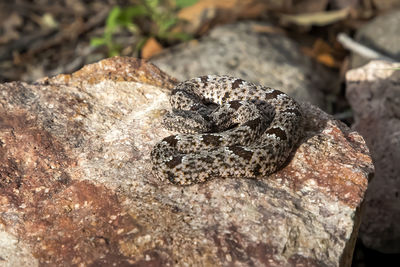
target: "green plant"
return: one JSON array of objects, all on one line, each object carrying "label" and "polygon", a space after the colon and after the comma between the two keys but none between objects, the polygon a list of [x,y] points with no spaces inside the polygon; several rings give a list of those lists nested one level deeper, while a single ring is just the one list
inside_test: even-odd
[{"label": "green plant", "polygon": [[[119,54],[121,49],[121,45],[115,42],[114,37],[117,33],[126,30],[139,36],[139,40],[134,49],[138,52],[149,38],[154,37],[162,41],[176,40],[185,41],[192,37],[182,32],[172,32],[171,29],[179,20],[176,16],[176,11],[182,8],[192,5],[199,0],[175,0],[173,5],[169,4],[165,1],[159,0],[142,0],[140,4],[122,8],[118,6],[113,7],[107,18],[104,32],[101,37],[96,37],[91,39],[91,45],[96,47],[105,45],[108,50],[109,56],[114,56]],[[143,19],[149,21],[152,26],[150,31],[146,32],[134,20]]]}]

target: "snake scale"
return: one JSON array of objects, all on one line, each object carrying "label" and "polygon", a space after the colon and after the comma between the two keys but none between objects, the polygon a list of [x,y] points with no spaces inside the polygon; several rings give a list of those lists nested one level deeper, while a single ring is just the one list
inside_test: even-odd
[{"label": "snake scale", "polygon": [[162,180],[169,180],[172,184],[187,185],[204,182],[214,177],[241,177],[252,178],[273,173],[285,162],[302,135],[302,112],[297,102],[281,91],[255,84],[241,79],[223,75],[208,75],[195,78],[180,83],[171,91],[170,102],[173,111],[168,113],[163,118],[164,128],[181,133],[166,137],[155,145],[150,155],[153,166],[153,173]]}]

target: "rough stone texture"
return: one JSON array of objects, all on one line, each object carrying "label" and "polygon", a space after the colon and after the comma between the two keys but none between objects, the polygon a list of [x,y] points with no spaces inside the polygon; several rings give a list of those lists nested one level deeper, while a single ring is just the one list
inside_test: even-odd
[{"label": "rough stone texture", "polygon": [[124,58],[112,58],[86,67],[72,75],[62,75],[33,84],[15,82],[0,85],[0,223],[3,227],[0,237],[19,241],[10,247],[0,246],[1,264],[10,264],[18,259],[6,257],[11,249],[15,255],[22,254],[35,265],[140,266],[349,266],[360,221],[360,209],[368,181],[373,172],[373,166],[363,139],[356,133],[313,106],[303,104],[306,135],[284,168],[271,176],[254,180],[242,179],[215,179],[203,184],[186,187],[179,187],[159,181],[150,172],[149,152],[155,143],[171,133],[160,127],[162,110],[168,108],[167,95],[175,81],[150,64],[134,59]]},{"label": "rough stone texture", "polygon": [[[359,42],[373,49],[398,61],[400,61],[400,14],[400,10],[399,10],[383,15],[379,16],[359,29],[356,34],[355,39]],[[369,62],[370,60],[361,57],[353,52],[351,59],[351,67],[356,68],[361,66]]]},{"label": "rough stone texture", "polygon": [[367,144],[370,149],[376,170],[376,177],[369,187],[366,199],[366,207],[360,232],[360,237],[366,246],[387,253],[400,253],[400,153],[400,71],[393,70],[400,67],[399,63],[393,64],[377,61],[373,61],[364,67],[350,71],[346,74],[347,84],[347,97],[354,111],[355,121],[354,128],[364,136]]},{"label": "rough stone texture", "polygon": [[226,74],[275,88],[285,92],[292,96],[297,100],[309,102],[325,109],[325,103],[322,92],[324,90],[329,91],[335,89],[335,83],[327,72],[322,70],[322,66],[315,66],[308,57],[301,53],[297,45],[287,37],[279,33],[270,33],[272,26],[268,24],[262,24],[251,22],[241,22],[233,24],[221,26],[212,30],[209,35],[201,40],[178,46],[155,58],[151,61],[162,69],[180,80],[184,80],[198,76],[210,74]]}]

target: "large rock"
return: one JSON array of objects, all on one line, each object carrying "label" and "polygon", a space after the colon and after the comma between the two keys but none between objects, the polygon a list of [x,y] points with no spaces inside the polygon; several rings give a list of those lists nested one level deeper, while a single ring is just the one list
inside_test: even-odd
[{"label": "large rock", "polygon": [[226,74],[275,88],[284,91],[298,100],[309,102],[322,108],[326,108],[323,91],[331,91],[335,89],[335,83],[331,76],[302,53],[296,43],[274,29],[271,24],[261,24],[253,22],[242,22],[233,24],[221,26],[212,30],[208,36],[199,41],[194,41],[174,47],[151,61],[162,69],[180,80],[184,80],[194,77],[209,74]]},{"label": "large rock", "polygon": [[302,104],[306,120],[305,135],[296,151],[283,169],[269,176],[256,179],[218,179],[188,187],[175,186],[156,179],[150,172],[149,153],[155,143],[171,133],[159,127],[162,110],[169,107],[167,96],[176,81],[152,65],[135,59],[113,58],[86,67],[71,75],[61,75],[32,84],[16,82],[0,85],[0,153],[0,221],[3,226],[0,238],[7,240],[12,246],[0,246],[1,264],[11,265],[16,262],[22,266],[52,265],[155,266],[228,266],[349,266],[360,221],[360,209],[373,167],[367,148],[361,136],[315,107]]},{"label": "large rock", "polygon": [[355,118],[354,128],[363,135],[371,152],[376,171],[375,178],[369,187],[366,199],[366,207],[360,232],[360,236],[364,244],[368,247],[388,253],[400,253],[400,168],[399,164],[400,160],[400,72],[394,68],[400,68],[400,64],[394,64],[377,61],[373,61],[362,68],[349,71],[346,76],[347,84],[347,97],[353,109]]},{"label": "large rock", "polygon": [[[355,39],[359,42],[383,54],[396,60],[400,61],[400,14],[400,10],[399,10],[383,15],[379,16],[359,29],[356,34]],[[356,68],[361,66],[369,62],[370,60],[353,53],[351,59],[351,67]],[[384,0],[379,2],[385,2]]]}]

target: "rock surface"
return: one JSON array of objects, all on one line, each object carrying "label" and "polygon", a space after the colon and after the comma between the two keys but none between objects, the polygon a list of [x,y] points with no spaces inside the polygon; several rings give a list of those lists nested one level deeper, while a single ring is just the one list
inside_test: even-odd
[{"label": "rock surface", "polygon": [[376,171],[375,178],[369,187],[366,199],[366,206],[360,231],[360,236],[365,246],[387,253],[400,253],[400,169],[399,165],[400,159],[400,71],[394,69],[399,68],[400,64],[387,63],[380,61],[372,61],[364,67],[349,71],[346,76],[347,84],[347,97],[355,114],[355,123],[354,128],[363,135],[371,152]]},{"label": "rock surface", "polygon": [[[11,247],[0,246],[0,263],[10,266],[18,259],[22,266],[54,265],[117,266],[233,266],[349,266],[360,221],[360,209],[373,167],[367,148],[361,136],[315,107],[303,103],[306,135],[284,168],[271,176],[257,179],[215,179],[203,184],[186,187],[179,187],[159,181],[150,172],[149,153],[155,143],[171,133],[159,127],[162,110],[168,108],[167,94],[176,81],[152,65],[136,59],[115,57],[86,67],[71,75],[61,75],[32,84],[16,82],[0,85],[0,210],[1,238],[9,240]],[[7,257],[12,249],[14,257]]]},{"label": "rock surface", "polygon": [[[399,10],[383,15],[379,16],[359,29],[356,34],[355,39],[359,42],[395,60],[400,61],[400,14],[400,10]],[[363,58],[358,55],[353,53],[351,59],[351,67],[356,68],[361,66],[369,62],[370,60]]]},{"label": "rock surface", "polygon": [[281,90],[298,100],[309,102],[325,109],[325,101],[322,91],[332,91],[335,87],[335,83],[327,72],[323,71],[321,66],[315,67],[309,58],[300,52],[299,47],[292,41],[282,34],[275,31],[272,25],[252,22],[241,22],[233,24],[221,26],[212,30],[208,36],[199,41],[195,41],[175,47],[152,60],[158,67],[180,80],[186,80],[193,77],[210,74],[227,74]]}]

